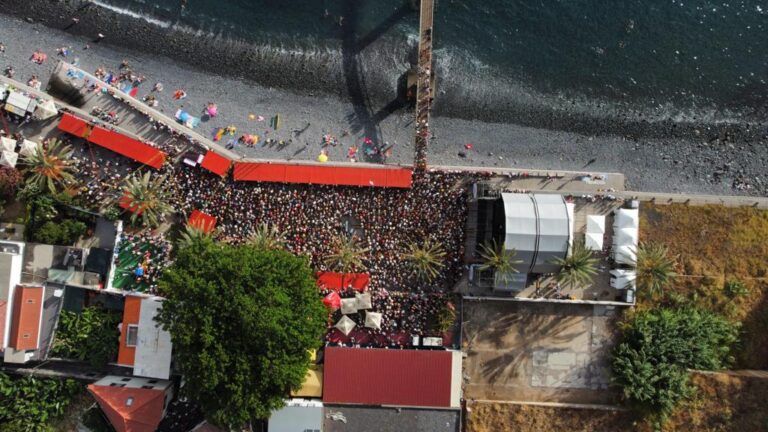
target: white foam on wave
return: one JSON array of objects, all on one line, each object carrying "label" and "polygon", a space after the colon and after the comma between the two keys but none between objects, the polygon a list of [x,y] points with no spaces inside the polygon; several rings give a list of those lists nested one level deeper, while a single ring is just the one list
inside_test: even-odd
[{"label": "white foam on wave", "polygon": [[153,24],[163,28],[167,28],[171,27],[171,23],[169,22],[150,17],[130,10],[103,3],[97,0],[89,0],[91,3],[119,14],[129,16],[133,18],[141,19],[151,24]]}]

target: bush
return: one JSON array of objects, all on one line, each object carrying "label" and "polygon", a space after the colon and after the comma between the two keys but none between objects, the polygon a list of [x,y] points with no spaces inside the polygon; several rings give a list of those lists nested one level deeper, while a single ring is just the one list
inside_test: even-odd
[{"label": "bush", "polygon": [[118,351],[120,334],[117,327],[122,318],[121,314],[96,307],[89,307],[79,313],[63,310],[60,315],[51,354],[55,356],[77,360],[87,361],[94,367],[102,367],[115,359]]},{"label": "bush", "polygon": [[691,308],[676,309],[663,309],[639,312],[622,327],[621,341],[613,352],[612,367],[616,382],[622,386],[625,396],[646,413],[656,413],[667,416],[678,402],[690,395],[687,369],[719,370],[734,362],[729,349],[737,340],[738,327],[721,316]]},{"label": "bush", "polygon": [[0,430],[7,432],[47,432],[52,430],[53,419],[62,415],[74,396],[83,391],[82,385],[73,380],[41,379],[32,377],[12,378],[0,372]]},{"label": "bush", "polygon": [[724,289],[725,293],[729,298],[733,299],[737,297],[746,297],[749,293],[749,289],[741,281],[737,280],[730,280],[725,283]]},{"label": "bush", "polygon": [[110,221],[116,221],[120,216],[122,214],[121,209],[115,206],[112,206],[105,210],[103,214],[104,218]]},{"label": "bush", "polygon": [[60,223],[49,221],[45,223],[35,232],[34,237],[35,241],[41,243],[57,245],[71,245],[77,241],[87,230],[87,225],[81,221],[73,220],[66,220]]},{"label": "bush", "polygon": [[14,197],[19,187],[23,180],[23,177],[19,170],[14,168],[0,167],[0,197],[7,199],[8,198]]}]

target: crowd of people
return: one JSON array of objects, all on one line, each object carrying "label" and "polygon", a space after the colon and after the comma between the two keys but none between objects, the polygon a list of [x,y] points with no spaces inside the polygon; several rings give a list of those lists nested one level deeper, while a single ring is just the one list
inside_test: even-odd
[{"label": "crowd of people", "polygon": [[[467,177],[465,173],[434,172],[414,173],[413,189],[376,188],[234,182],[217,177],[195,168],[175,168],[174,181],[180,194],[177,211],[187,214],[196,209],[217,217],[221,240],[237,243],[244,241],[258,224],[265,222],[284,234],[287,248],[292,252],[309,256],[314,268],[319,271],[335,271],[325,263],[325,257],[334,252],[334,240],[342,234],[345,223],[352,221],[361,247],[368,250],[364,257],[365,271],[371,275],[370,291],[373,299],[373,311],[383,313],[382,328],[383,332],[402,331],[424,334],[429,331],[429,320],[447,299],[445,294],[462,272],[463,236],[466,214],[466,188],[462,186]],[[404,256],[409,242],[423,243],[427,239],[442,244],[446,252],[444,269],[438,279],[431,283],[420,282]],[[350,315],[361,328],[365,316]]]},{"label": "crowd of people", "polygon": [[120,239],[115,258],[115,266],[118,271],[114,287],[125,290],[138,291],[150,294],[157,294],[157,281],[162,275],[163,269],[170,265],[170,255],[171,245],[163,236],[147,232],[129,234],[123,234]]}]

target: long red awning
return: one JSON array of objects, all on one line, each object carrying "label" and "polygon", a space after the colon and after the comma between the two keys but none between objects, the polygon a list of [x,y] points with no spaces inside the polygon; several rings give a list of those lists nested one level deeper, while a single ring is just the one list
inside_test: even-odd
[{"label": "long red awning", "polygon": [[335,185],[381,187],[412,188],[412,170],[405,168],[367,168],[298,164],[276,163],[234,162],[234,181],[249,181]]},{"label": "long red awning", "polygon": [[232,161],[214,152],[209,150],[204,157],[202,162],[201,167],[216,174],[220,176],[224,176],[227,172],[231,165]]},{"label": "long red awning", "polygon": [[167,158],[165,153],[149,145],[137,140],[116,132],[108,130],[98,126],[93,126],[88,122],[65,112],[58,126],[59,129],[76,136],[84,138],[93,143],[108,149],[114,152],[146,165],[159,169]]}]

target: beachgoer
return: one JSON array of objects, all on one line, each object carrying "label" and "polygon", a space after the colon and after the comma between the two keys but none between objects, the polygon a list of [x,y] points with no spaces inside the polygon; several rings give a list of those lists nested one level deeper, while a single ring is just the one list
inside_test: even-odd
[{"label": "beachgoer", "polygon": [[157,82],[154,86],[152,90],[152,91],[157,92],[162,92],[164,87],[163,88],[163,84],[161,82]]},{"label": "beachgoer", "polygon": [[13,78],[15,72],[13,67],[11,66],[9,66],[5,69],[4,74],[9,78]]},{"label": "beachgoer", "polygon": [[6,48],[4,44],[2,43],[0,43],[0,53],[5,53]]},{"label": "beachgoer", "polygon": [[177,89],[174,93],[173,98],[177,100],[179,100],[183,99],[187,97],[187,95],[185,91],[181,89]]}]

